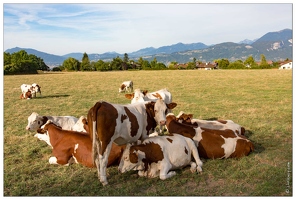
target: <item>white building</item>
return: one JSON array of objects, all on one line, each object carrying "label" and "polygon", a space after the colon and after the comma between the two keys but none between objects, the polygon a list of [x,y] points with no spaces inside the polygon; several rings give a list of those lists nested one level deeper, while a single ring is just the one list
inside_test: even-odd
[{"label": "white building", "polygon": [[291,62],[284,63],[278,68],[280,69],[292,69],[292,61],[289,61]]}]

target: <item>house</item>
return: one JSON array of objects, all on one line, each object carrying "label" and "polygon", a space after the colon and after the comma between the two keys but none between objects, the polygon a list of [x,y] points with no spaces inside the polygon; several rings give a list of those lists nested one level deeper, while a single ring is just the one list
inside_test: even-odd
[{"label": "house", "polygon": [[218,63],[215,62],[213,63],[208,62],[204,63],[198,63],[197,61],[196,67],[197,69],[202,70],[207,70],[218,69]]},{"label": "house", "polygon": [[292,69],[292,61],[287,61],[282,63],[281,62],[279,69]]}]

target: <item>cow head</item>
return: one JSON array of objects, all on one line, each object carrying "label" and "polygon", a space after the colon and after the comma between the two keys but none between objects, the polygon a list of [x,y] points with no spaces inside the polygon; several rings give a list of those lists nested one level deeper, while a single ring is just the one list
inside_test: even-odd
[{"label": "cow head", "polygon": [[187,114],[182,111],[180,111],[180,113],[176,116],[176,120],[181,123],[184,122],[191,123],[192,117],[193,119],[193,114]]},{"label": "cow head", "polygon": [[45,124],[48,119],[47,117],[38,115],[38,113],[34,112],[28,117],[28,125],[26,126],[26,130],[31,131],[37,131],[37,129],[38,129],[44,124]]},{"label": "cow head", "polygon": [[133,148],[131,144],[127,144],[125,149],[123,152],[118,169],[121,173],[123,173],[132,170],[143,170],[144,168],[144,164],[141,160],[145,157],[144,153]]},{"label": "cow head", "polygon": [[146,108],[148,115],[153,116],[158,125],[165,125],[166,123],[166,114],[169,108],[171,110],[177,106],[177,104],[173,102],[169,104],[167,104],[161,99],[160,95],[156,102],[150,102],[146,104]]}]

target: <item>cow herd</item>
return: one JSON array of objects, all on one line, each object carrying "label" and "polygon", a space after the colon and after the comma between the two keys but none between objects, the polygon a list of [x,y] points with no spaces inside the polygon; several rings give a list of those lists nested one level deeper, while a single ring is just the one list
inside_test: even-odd
[{"label": "cow herd", "polygon": [[[191,173],[202,172],[203,163],[201,159],[209,159],[238,158],[249,155],[254,149],[253,143],[244,136],[246,129],[230,120],[206,120],[194,119],[192,114],[181,112],[176,116],[172,111],[177,105],[172,99],[172,95],[166,88],[153,92],[137,89],[133,90],[133,81],[125,81],[120,85],[119,92],[130,92],[124,96],[131,100],[131,104],[122,105],[101,101],[97,102],[88,110],[87,117],[83,116],[79,118],[71,116],[43,116],[33,112],[28,118],[28,124],[25,130],[37,132],[34,136],[48,144],[52,149],[53,156],[48,159],[50,164],[68,165],[74,163],[79,163],[87,167],[97,167],[99,181],[104,185],[108,184],[106,169],[110,166],[116,165],[121,173],[133,170],[138,171],[138,175],[152,178],[157,177],[163,180],[171,177],[176,174],[175,170],[190,166]],[[24,98],[28,92],[35,97],[37,92],[41,93],[40,86],[36,84],[29,85],[23,83],[21,87]]]}]

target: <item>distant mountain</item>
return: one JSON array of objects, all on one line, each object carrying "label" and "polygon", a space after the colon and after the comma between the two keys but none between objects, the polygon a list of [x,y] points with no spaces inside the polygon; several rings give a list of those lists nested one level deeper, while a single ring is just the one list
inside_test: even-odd
[{"label": "distant mountain", "polygon": [[257,39],[253,40],[246,39],[244,40],[239,42],[238,44],[250,44],[254,43]]},{"label": "distant mountain", "polygon": [[46,65],[50,66],[54,66],[59,65],[66,59],[68,58],[66,57],[60,56],[46,53],[38,51],[34,49],[26,48],[14,47],[16,48],[7,49],[5,52],[12,54],[12,53],[17,52],[23,50],[25,50],[28,54],[32,54],[37,56],[38,57],[42,58]]},{"label": "distant mountain", "polygon": [[[244,60],[251,55],[256,61],[260,61],[260,55],[264,54],[267,60],[279,61],[278,60],[292,59],[292,29],[285,29],[277,32],[270,32],[255,40],[244,40],[238,43],[229,42],[208,46],[202,43],[197,43],[187,44],[179,43],[168,46],[163,46],[158,48],[148,47],[128,54],[129,58],[133,60],[137,60],[141,57],[146,60],[150,61],[156,58],[158,62],[168,64],[173,61],[180,63],[185,63],[191,61],[194,57],[198,60],[206,62],[224,58],[231,61],[240,60]],[[84,53],[72,53],[60,56],[49,54],[32,49],[30,49],[15,47],[17,48],[8,49],[4,52],[13,53],[24,49],[28,54],[32,54],[42,58],[47,65],[51,67],[54,66],[61,65],[65,59],[72,57],[80,61],[81,61]],[[108,52],[101,54],[88,54],[89,60],[96,61],[100,59],[105,61],[109,61],[118,56],[123,58],[124,54],[119,54],[115,52]]]}]

